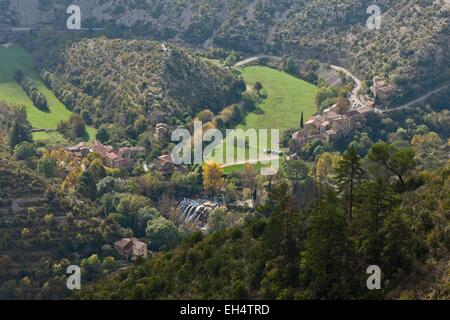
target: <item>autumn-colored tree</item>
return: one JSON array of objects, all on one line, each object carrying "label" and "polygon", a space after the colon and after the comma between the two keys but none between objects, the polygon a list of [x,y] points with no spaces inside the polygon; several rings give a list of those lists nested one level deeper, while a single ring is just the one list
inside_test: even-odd
[{"label": "autumn-colored tree", "polygon": [[214,113],[208,109],[205,109],[197,114],[197,119],[204,123],[208,122],[212,120],[214,116]]},{"label": "autumn-colored tree", "polygon": [[342,160],[342,156],[337,153],[333,153],[323,152],[317,159],[316,169],[316,173],[317,181],[321,183],[329,184],[332,176],[334,172],[338,167],[338,163]]},{"label": "autumn-colored tree", "polygon": [[339,114],[344,114],[347,112],[350,105],[350,103],[348,99],[347,98],[339,97],[336,101],[336,107],[335,111]]},{"label": "autumn-colored tree", "polygon": [[220,191],[221,192],[225,185],[225,180],[223,177],[223,169],[218,163],[214,162],[207,162],[202,165],[203,171],[203,186],[206,193],[211,196],[217,195]]},{"label": "autumn-colored tree", "polygon": [[83,172],[81,168],[82,167],[75,167],[72,172],[69,173],[66,177],[61,187],[62,192],[67,192],[74,191],[76,186],[78,185],[78,182],[79,178]]}]

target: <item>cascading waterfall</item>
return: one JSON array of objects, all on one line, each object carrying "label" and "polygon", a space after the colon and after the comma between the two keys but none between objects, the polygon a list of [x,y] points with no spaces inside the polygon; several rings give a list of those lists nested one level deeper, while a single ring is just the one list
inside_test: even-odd
[{"label": "cascading waterfall", "polygon": [[206,224],[209,213],[215,208],[219,206],[219,204],[212,202],[208,200],[196,200],[185,198],[179,201],[178,206],[180,210],[179,222],[183,224],[186,223],[193,223],[202,226]]}]

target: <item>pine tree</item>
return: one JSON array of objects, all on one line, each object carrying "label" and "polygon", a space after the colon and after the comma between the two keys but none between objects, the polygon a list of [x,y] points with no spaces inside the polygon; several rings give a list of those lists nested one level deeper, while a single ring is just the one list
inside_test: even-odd
[{"label": "pine tree", "polygon": [[318,212],[313,214],[310,224],[304,251],[301,253],[300,276],[301,285],[309,289],[311,298],[318,299],[332,299],[345,298],[349,288],[352,283],[352,272],[350,267],[351,263],[352,251],[351,243],[347,236],[347,223],[342,209],[335,205],[338,199],[336,194],[332,188],[328,187],[320,201]]},{"label": "pine tree", "polygon": [[350,221],[351,221],[353,214],[353,205],[354,195],[355,189],[361,180],[363,175],[363,171],[361,167],[361,160],[354,147],[355,146],[350,146],[344,154],[342,159],[338,165],[336,178],[339,190],[340,193],[344,195],[345,200],[348,214]]},{"label": "pine tree", "polygon": [[196,177],[197,179],[197,183],[201,185],[202,183],[203,185],[203,166],[200,165],[198,168]]},{"label": "pine tree", "polygon": [[393,191],[384,181],[380,176],[377,180],[363,182],[360,187],[355,196],[355,219],[356,241],[358,248],[358,252],[361,252],[365,257],[364,262],[368,265],[380,263],[381,253],[385,244],[385,238],[382,231],[385,219],[392,214],[397,199]]},{"label": "pine tree", "polygon": [[300,128],[303,129],[304,127],[304,112],[302,112],[301,117],[300,124]]},{"label": "pine tree", "polygon": [[369,152],[368,157],[371,161],[381,164],[383,166],[395,175],[397,176],[403,188],[406,188],[405,176],[409,171],[415,168],[415,151],[411,148],[395,148],[392,144],[384,142],[378,142],[372,146]]},{"label": "pine tree", "polygon": [[92,174],[89,170],[87,170],[83,172],[83,173],[80,177],[79,181],[78,190],[77,188],[78,193],[87,198],[93,200],[95,200],[96,196],[97,193],[95,180]]},{"label": "pine tree", "polygon": [[9,134],[9,144],[12,150],[13,149],[14,149],[16,145],[17,145],[22,142],[32,142],[31,126],[27,123],[22,120],[21,120],[19,116],[16,116],[14,120],[11,128]]}]

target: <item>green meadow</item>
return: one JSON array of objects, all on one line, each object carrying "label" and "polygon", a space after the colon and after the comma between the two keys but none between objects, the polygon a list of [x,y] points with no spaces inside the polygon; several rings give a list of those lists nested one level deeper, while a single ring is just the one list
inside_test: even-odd
[{"label": "green meadow", "polygon": [[[19,105],[23,105],[26,109],[28,119],[34,128],[39,129],[56,129],[58,123],[62,120],[66,120],[70,117],[71,113],[42,82],[33,68],[33,64],[31,55],[18,45],[7,48],[0,46],[0,99],[12,104]],[[37,109],[27,95],[20,86],[14,79],[14,74],[16,67],[21,68],[28,77],[32,78],[40,91],[45,95],[49,105],[49,112],[45,112]],[[34,134],[35,140],[44,140],[53,143],[59,143],[67,141],[61,135],[55,132],[49,133],[39,132]],[[87,126],[88,138],[89,142],[95,138],[96,130]]]},{"label": "green meadow", "polygon": [[[259,66],[250,66],[242,69],[242,74],[249,90],[254,90],[253,87],[256,82],[261,82],[266,98],[257,104],[255,111],[246,115],[245,119],[236,129],[254,129],[257,131],[261,129],[280,129],[280,140],[284,131],[291,128],[299,127],[302,111],[304,115],[305,122],[316,113],[315,98],[317,90],[316,86],[292,76],[284,72],[267,67]],[[220,158],[214,156],[217,154],[220,155],[226,150],[226,143],[219,146],[215,153],[211,155],[210,159],[223,163]],[[226,173],[242,170],[245,165],[239,164],[225,168]],[[247,146],[245,152],[247,160],[251,163],[256,162],[248,156],[250,147]],[[270,142],[269,145],[261,145],[253,151],[258,152],[258,148],[271,149]],[[260,164],[256,164],[259,170]]]},{"label": "green meadow", "polygon": [[318,88],[314,85],[283,72],[268,67],[258,66],[250,66],[243,68],[242,73],[244,79],[248,86],[253,87],[256,82],[260,82],[267,97],[257,105],[256,111],[248,114],[239,128],[247,129],[251,128],[258,129],[279,129],[281,134],[286,130],[290,128],[295,128],[300,126],[301,113],[303,112],[305,122],[317,112],[315,104],[315,96]]}]

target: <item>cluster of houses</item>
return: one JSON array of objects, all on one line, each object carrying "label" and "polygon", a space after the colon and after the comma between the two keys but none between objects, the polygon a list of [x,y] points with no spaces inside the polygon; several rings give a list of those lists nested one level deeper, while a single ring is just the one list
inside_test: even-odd
[{"label": "cluster of houses", "polygon": [[296,132],[292,135],[294,149],[309,143],[315,140],[319,140],[325,143],[330,142],[342,136],[346,136],[354,130],[362,127],[365,122],[367,114],[373,112],[373,108],[369,106],[364,106],[351,110],[338,104],[336,104],[326,109],[322,113],[314,116],[304,124],[304,126],[300,131]]},{"label": "cluster of houses", "polygon": [[82,158],[88,154],[91,153],[91,149],[90,148],[85,142],[81,142],[75,146],[66,148],[65,150],[71,153],[77,158],[81,159]]},{"label": "cluster of houses", "polygon": [[92,152],[97,153],[106,159],[108,166],[113,168],[126,169],[130,169],[136,161],[137,158],[145,154],[145,148],[141,147],[123,147],[116,150],[111,146],[104,145],[100,142],[95,140],[91,149],[84,141],[75,146],[66,148],[65,150],[71,153],[78,158],[82,158],[88,154]]},{"label": "cluster of houses", "polygon": [[131,168],[134,163],[136,158],[145,154],[145,148],[141,147],[123,147],[116,150],[111,146],[107,146],[103,144],[96,140],[93,144],[92,150],[105,158],[109,167],[123,169],[127,169]]},{"label": "cluster of houses", "polygon": [[[141,147],[123,147],[115,150],[112,146],[105,145],[95,140],[91,149],[84,141],[75,146],[66,148],[65,150],[73,154],[77,158],[81,159],[90,153],[94,152],[102,156],[106,161],[106,165],[112,168],[124,169],[127,170],[133,167],[137,160],[137,159],[145,154],[145,148]],[[189,171],[184,166],[175,164],[170,153],[156,158],[152,167],[158,172],[164,176],[169,176],[176,172],[181,174],[185,174]]]}]

